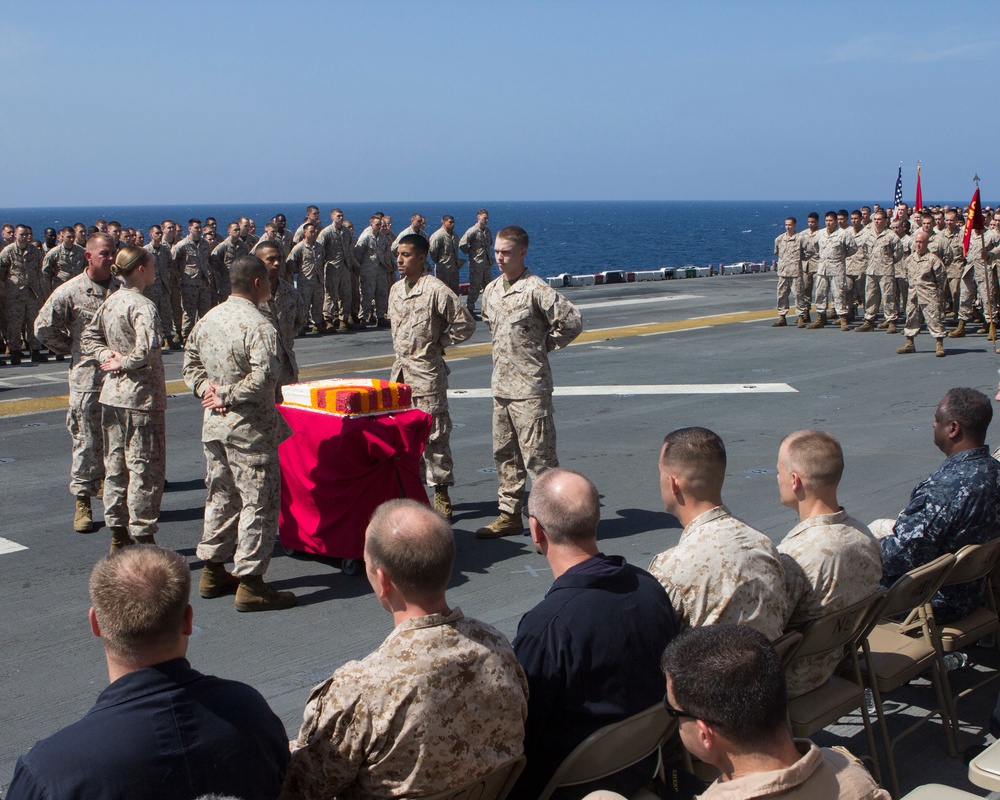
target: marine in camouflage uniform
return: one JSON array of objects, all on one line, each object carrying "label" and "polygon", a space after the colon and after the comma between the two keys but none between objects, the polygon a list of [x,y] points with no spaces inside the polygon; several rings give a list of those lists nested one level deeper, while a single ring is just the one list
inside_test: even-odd
[{"label": "marine in camouflage uniform", "polygon": [[804,242],[795,231],[795,222],[790,218],[786,220],[786,232],[775,238],[774,245],[774,253],[777,258],[778,285],[777,290],[777,308],[780,319],[773,324],[777,326],[787,325],[785,318],[789,311],[789,294],[794,294],[797,313],[801,320],[809,307],[803,292],[802,269],[804,254]]},{"label": "marine in camouflage uniform", "polygon": [[[492,334],[493,453],[499,480],[498,500],[501,516],[511,522],[511,528],[521,524],[519,516],[525,499],[527,476],[533,480],[545,470],[558,466],[552,397],[553,385],[548,353],[568,345],[582,332],[583,324],[579,310],[562,295],[525,268],[512,284],[503,274],[492,282],[483,291],[482,317]],[[488,526],[476,534],[489,539]]]},{"label": "marine in camouflage uniform", "polygon": [[171,249],[167,244],[163,243],[161,237],[160,241],[153,239],[142,248],[152,254],[156,272],[156,281],[145,289],[144,293],[153,303],[156,307],[160,322],[160,328],[161,340],[173,344],[173,326],[171,298],[171,283],[174,271]]},{"label": "marine in camouflage uniform", "polygon": [[85,253],[84,248],[76,244],[73,237],[69,237],[55,247],[51,248],[45,255],[42,268],[44,293],[47,297],[55,288],[83,272],[86,265]]},{"label": "marine in camouflage uniform", "polygon": [[819,266],[819,254],[817,241],[819,233],[819,227],[813,228],[813,224],[818,225],[818,219],[809,219],[809,226],[799,234],[803,242],[803,253],[804,261],[802,275],[802,289],[806,302],[804,316],[799,308],[800,315],[809,318],[809,310],[813,299],[814,281],[814,276]]},{"label": "marine in camouflage uniform", "polygon": [[203,537],[196,550],[198,558],[220,564],[234,556],[234,576],[263,576],[269,563],[276,537],[280,500],[280,475],[277,447],[292,432],[275,407],[275,386],[280,367],[278,333],[251,300],[235,294],[208,312],[193,328],[184,353],[183,378],[196,397],[203,398],[210,383],[219,387],[217,393],[227,411],[205,410],[201,435],[206,459],[206,501]]},{"label": "marine in camouflage uniform", "polygon": [[287,800],[310,800],[415,797],[457,788],[486,775],[523,751],[527,682],[508,640],[490,625],[465,617],[459,607],[449,611],[402,620],[378,649],[361,661],[350,661],[338,669],[331,678],[314,688],[305,708],[302,726],[292,745],[292,755],[281,797]]},{"label": "marine in camouflage uniform", "polygon": [[961,279],[965,264],[965,256],[962,241],[963,237],[961,228],[954,219],[949,219],[947,227],[942,231],[936,232],[935,237],[943,254],[942,259],[947,272],[948,285],[946,295],[946,310],[953,318],[957,318],[960,301],[960,293]]},{"label": "marine in camouflage uniform", "polygon": [[200,225],[191,225],[189,235],[172,247],[172,257],[181,278],[181,298],[183,314],[181,337],[182,341],[186,341],[198,319],[204,316],[212,306],[212,301],[214,289],[209,246],[201,236]]},{"label": "marine in camouflage uniform", "polygon": [[711,624],[747,624],[773,640],[782,634],[787,613],[784,573],[777,550],[769,538],[732,515],[722,504],[699,515],[684,528],[677,546],[658,555],[652,561],[648,571],[658,579],[669,595],[680,630]]},{"label": "marine in camouflage uniform", "polygon": [[69,490],[74,497],[85,497],[88,508],[91,497],[99,495],[104,479],[104,453],[101,403],[99,397],[105,376],[95,358],[82,352],[83,332],[107,297],[118,288],[117,281],[109,276],[106,286],[92,279],[89,270],[79,275],[56,288],[43,305],[35,319],[35,335],[56,355],[70,355],[69,382],[69,398],[66,425],[71,437],[72,448]]},{"label": "marine in camouflage uniform", "polygon": [[438,500],[438,487],[445,488],[454,485],[453,466],[450,439],[452,427],[447,398],[449,368],[444,359],[445,348],[466,341],[475,331],[475,321],[456,294],[438,279],[424,274],[409,288],[406,274],[390,289],[389,304],[393,343],[396,359],[391,369],[390,380],[405,382],[411,386],[414,405],[432,416],[432,427],[425,446],[423,456],[426,483],[435,488],[435,508],[449,518],[451,510],[450,499],[445,508],[446,493]]},{"label": "marine in camouflage uniform", "polygon": [[903,252],[899,237],[885,227],[884,212],[879,212],[877,220],[868,234],[868,263],[866,269],[865,294],[865,322],[855,330],[862,332],[874,330],[880,304],[885,316],[886,326],[894,328],[898,315],[898,301],[896,293],[896,263],[903,258]]},{"label": "marine in camouflage uniform", "polygon": [[[842,610],[869,597],[878,589],[882,574],[882,558],[879,544],[868,528],[842,510],[835,513],[818,515],[802,521],[789,532],[777,547],[785,578],[786,596],[790,615],[785,624],[785,630],[800,629],[814,619]],[[798,659],[791,670],[786,673],[789,698],[797,697],[825,683],[843,657],[842,651]]]},{"label": "marine in camouflage uniform", "polygon": [[229,277],[229,269],[232,263],[236,258],[249,254],[249,249],[238,234],[238,228],[235,232],[231,230],[229,236],[214,247],[211,254],[210,261],[215,289],[213,300],[215,305],[224,302],[231,292]]},{"label": "marine in camouflage uniform", "polygon": [[435,266],[434,275],[458,296],[460,290],[459,269],[466,261],[460,258],[458,237],[454,233],[454,217],[448,217],[441,227],[431,235],[429,242],[429,255]]},{"label": "marine in camouflage uniform", "polygon": [[325,330],[324,309],[324,271],[326,260],[324,247],[314,237],[311,243],[308,237],[293,247],[286,261],[288,271],[296,276],[295,283],[310,321],[317,331]]},{"label": "marine in camouflage uniform", "polygon": [[991,229],[985,229],[981,237],[979,232],[973,231],[961,280],[959,319],[967,323],[972,319],[976,296],[980,298],[984,306],[983,315],[988,323],[989,317],[986,313],[987,294],[986,275],[987,263],[991,271],[991,285],[992,295],[988,301],[995,321],[1000,322],[997,309],[1000,298],[1000,289],[997,285],[997,272],[995,264],[995,253],[1000,242],[1000,234]]},{"label": "marine in camouflage uniform", "polygon": [[361,287],[360,311],[362,323],[369,320],[374,302],[374,316],[377,321],[383,321],[387,315],[388,302],[389,270],[395,272],[395,267],[391,264],[389,251],[390,243],[388,239],[381,231],[381,221],[375,226],[376,220],[372,220],[372,225],[362,233],[353,249],[355,258],[359,261]]},{"label": "marine in camouflage uniform", "polygon": [[835,227],[832,231],[827,227],[819,233],[816,240],[820,258],[820,262],[815,275],[815,300],[819,317],[812,327],[822,327],[826,320],[826,311],[832,299],[835,314],[841,318],[841,330],[848,330],[847,323],[848,304],[846,296],[846,259],[857,251],[858,246],[850,230]]},{"label": "marine in camouflage uniform", "polygon": [[853,223],[848,229],[854,237],[858,248],[855,253],[848,257],[846,263],[846,301],[849,311],[849,318],[853,321],[858,308],[863,309],[865,301],[865,279],[868,257],[868,236],[867,229],[860,224],[860,211],[856,216],[852,213],[851,218]]},{"label": "marine in camouflage uniform", "polygon": [[467,299],[467,306],[471,312],[475,312],[475,306],[484,285],[488,283],[492,276],[492,266],[494,262],[492,251],[494,241],[492,232],[487,226],[489,216],[484,210],[480,210],[478,223],[467,230],[460,239],[459,246],[460,250],[469,256],[469,289]]},{"label": "marine in camouflage uniform", "polygon": [[[162,356],[161,323],[155,304],[137,288],[126,286],[111,296],[99,309],[83,334],[83,349],[100,365],[115,352],[121,355],[121,369],[106,375],[100,395],[103,412],[105,471],[104,495],[105,521],[115,538],[116,530],[125,529],[131,538],[142,543],[154,543],[164,484],[166,458],[165,427],[166,393]],[[129,540],[123,535],[114,540],[123,544]]]},{"label": "marine in camouflage uniform", "polygon": [[346,329],[348,319],[352,313],[352,280],[351,263],[353,259],[352,246],[349,230],[342,225],[343,213],[336,209],[331,215],[332,223],[321,231],[317,240],[318,244],[323,247],[325,262],[323,274],[323,318],[327,324],[337,329]]},{"label": "marine in camouflage uniform", "polygon": [[906,346],[896,352],[914,352],[913,340],[919,331],[922,323],[926,323],[928,331],[937,344],[938,355],[944,355],[943,340],[945,336],[942,315],[942,295],[947,289],[947,274],[944,264],[938,256],[925,249],[921,254],[922,244],[927,232],[921,231],[916,234],[917,250],[902,261],[907,275],[908,293],[904,334],[908,341]]},{"label": "marine in camouflage uniform", "polygon": [[36,354],[40,354],[41,344],[33,333],[34,322],[44,298],[42,283],[42,252],[31,244],[24,226],[18,226],[15,242],[0,250],[0,281],[4,286],[7,344],[10,352],[19,354],[22,348],[22,332],[27,326],[27,344],[32,353],[33,359],[39,360]]},{"label": "marine in camouflage uniform", "polygon": [[278,350],[280,363],[276,383],[276,398],[280,403],[282,387],[299,381],[297,362],[294,352],[294,338],[305,325],[307,320],[305,305],[300,294],[292,284],[283,278],[279,278],[277,284],[268,301],[259,306],[260,312],[274,327],[278,334]]},{"label": "marine in camouflage uniform", "polygon": [[[936,471],[916,486],[907,505],[895,520],[876,520],[870,527],[879,539],[883,557],[883,586],[888,587],[906,572],[947,553],[954,553],[967,544],[987,542],[995,538],[1000,527],[1000,464],[991,455],[988,447],[984,445],[955,453],[946,459]],[[941,588],[931,601],[938,624],[953,622],[969,614],[979,605],[984,583],[980,581]]]}]

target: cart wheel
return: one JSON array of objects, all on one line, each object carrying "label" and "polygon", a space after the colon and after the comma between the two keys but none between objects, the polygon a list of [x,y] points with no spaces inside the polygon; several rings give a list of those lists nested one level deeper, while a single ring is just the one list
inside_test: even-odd
[{"label": "cart wheel", "polygon": [[300,555],[300,551],[298,551],[290,547],[280,544],[280,548],[285,556],[294,558]]},{"label": "cart wheel", "polygon": [[364,569],[363,565],[364,563],[362,559],[343,559],[341,565],[342,572],[349,576],[355,576],[361,573]]}]

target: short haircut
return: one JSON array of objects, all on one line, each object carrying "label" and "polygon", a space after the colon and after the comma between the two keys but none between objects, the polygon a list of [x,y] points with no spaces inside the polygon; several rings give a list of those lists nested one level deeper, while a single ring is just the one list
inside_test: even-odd
[{"label": "short haircut", "polygon": [[338,213],[343,214],[342,210],[339,208],[332,208],[330,212],[331,215]]},{"label": "short haircut", "polygon": [[814,212],[810,212],[808,215],[807,219],[812,220],[817,220],[820,218],[819,217],[818,213]]},{"label": "short haircut", "polygon": [[[591,481],[579,472],[555,467],[545,472],[533,483],[529,499],[529,513],[536,518],[550,540],[556,545],[573,544],[580,545],[595,541],[597,529],[600,519],[600,503],[598,490]],[[553,485],[566,476],[572,476],[583,481],[583,492],[554,491]]]},{"label": "short haircut", "polygon": [[113,220],[107,223],[109,228],[114,227],[121,229],[122,228],[122,224],[115,220]]},{"label": "short haircut", "polygon": [[407,599],[423,599],[443,593],[451,577],[456,551],[454,536],[447,520],[424,504],[408,499],[397,499],[381,504],[373,514],[367,532],[365,554],[371,568],[382,570]]},{"label": "short haircut", "polygon": [[443,215],[441,218],[442,223],[447,222],[454,222],[455,220],[454,216],[450,215]]},{"label": "short haircut", "polygon": [[229,272],[232,291],[244,295],[250,294],[253,289],[253,283],[255,279],[268,280],[268,274],[267,267],[261,259],[254,255],[236,257],[230,266]]},{"label": "short haircut", "polygon": [[307,222],[303,224],[303,231],[307,230],[308,229],[316,230],[317,228],[316,224],[312,222]]},{"label": "short haircut", "polygon": [[193,218],[188,220],[188,225],[189,229],[192,226],[196,224],[200,226],[202,224],[200,219]]},{"label": "short haircut", "polygon": [[863,205],[861,208],[862,213],[866,211],[870,212],[871,211],[871,207],[867,205]]},{"label": "short haircut", "polygon": [[791,216],[787,217],[786,218],[785,222],[791,221],[793,224],[797,224],[797,221],[795,217]]},{"label": "short haircut", "polygon": [[787,690],[782,664],[770,641],[761,633],[745,625],[714,624],[689,629],[678,635],[666,648],[661,661],[664,674],[669,677],[675,702],[680,710],[708,723],[740,748],[753,748],[773,738],[786,724]]},{"label": "short haircut", "polygon": [[161,225],[156,224],[152,224],[154,225],[149,226],[148,231],[149,235],[153,233],[153,231],[158,230],[162,232],[162,229]]},{"label": "short haircut", "polygon": [[663,455],[664,465],[679,473],[696,495],[705,496],[721,490],[724,480],[727,461],[726,449],[721,438],[711,430],[700,427],[687,427],[674,430],[665,436],[664,443],[667,447]]},{"label": "short haircut", "polygon": [[882,210],[880,210],[871,215],[873,219],[877,218],[886,219],[887,217],[886,213]]},{"label": "short haircut", "polygon": [[140,266],[153,261],[153,254],[142,248],[130,245],[126,245],[119,250],[112,266],[112,273],[117,276],[122,277],[130,275]]},{"label": "short haircut", "polygon": [[959,422],[964,432],[981,445],[985,442],[988,427],[993,417],[993,413],[989,397],[981,392],[971,388],[957,387],[949,390],[946,396],[946,402],[943,409],[948,419]]},{"label": "short haircut", "polygon": [[799,475],[808,490],[825,487],[837,487],[842,477],[844,466],[843,450],[835,437],[826,432],[817,430],[800,430],[787,435],[780,443],[786,448],[789,461],[788,468]]},{"label": "short haircut", "polygon": [[69,226],[65,226],[59,230],[59,234],[70,234],[75,235],[75,231],[73,227]]},{"label": "short haircut", "polygon": [[480,215],[488,215],[489,212],[484,208],[481,208],[477,210],[477,217]]},{"label": "short haircut", "polygon": [[515,247],[528,248],[529,244],[529,237],[527,232],[522,228],[518,226],[508,226],[501,229],[496,235],[496,239],[503,239],[512,243]]},{"label": "short haircut", "polygon": [[312,211],[319,212],[319,207],[314,205],[309,205],[311,206],[307,206],[306,212],[307,214]]},{"label": "short haircut", "polygon": [[416,222],[423,218],[422,217],[421,214],[417,213],[412,213],[410,219],[411,225]]},{"label": "short haircut", "polygon": [[92,251],[97,249],[99,246],[98,242],[103,242],[106,247],[113,248],[117,247],[114,237],[107,233],[98,231],[93,231],[88,238],[87,249]]},{"label": "short haircut", "polygon": [[829,211],[825,213],[824,217],[827,219],[831,218],[831,217],[835,219],[837,218],[837,212],[835,211]]},{"label": "short haircut", "polygon": [[256,255],[256,253],[266,249],[272,249],[280,254],[282,250],[276,241],[262,240],[253,248]]},{"label": "short haircut", "polygon": [[845,217],[849,217],[849,211],[846,209],[840,209],[837,213],[838,217],[842,216]]},{"label": "short haircut", "polygon": [[426,256],[429,251],[429,245],[427,241],[422,235],[415,234],[408,234],[400,239],[399,246],[405,245],[412,248],[416,253]]},{"label": "short haircut", "polygon": [[177,553],[152,545],[139,545],[122,549],[98,561],[91,573],[89,587],[91,601],[105,647],[132,662],[142,661],[143,654],[173,641],[179,634],[183,618],[189,602],[191,575],[187,561]]}]

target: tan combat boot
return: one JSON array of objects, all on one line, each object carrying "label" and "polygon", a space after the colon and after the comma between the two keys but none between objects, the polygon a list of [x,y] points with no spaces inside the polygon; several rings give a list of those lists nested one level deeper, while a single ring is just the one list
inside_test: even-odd
[{"label": "tan combat boot", "polygon": [[778,319],[771,324],[772,327],[780,327],[787,326],[787,322],[785,316],[778,316]]},{"label": "tan combat boot", "polygon": [[935,357],[945,357],[945,352],[943,344],[943,339],[937,339],[936,342]]},{"label": "tan combat boot", "polygon": [[240,584],[240,579],[228,572],[225,568],[224,564],[219,562],[205,561],[199,583],[199,593],[202,598],[211,599],[235,592]]},{"label": "tan combat boot", "polygon": [[804,315],[803,318],[805,323],[807,324],[811,322],[810,310],[807,310]]},{"label": "tan combat boot", "polygon": [[913,337],[906,337],[907,344],[904,346],[896,349],[897,354],[911,354],[916,352]]},{"label": "tan combat boot", "polygon": [[819,329],[823,327],[827,324],[827,317],[825,313],[819,312],[816,321],[808,324],[806,329]]},{"label": "tan combat boot", "polygon": [[806,318],[800,314],[797,318],[796,326],[799,328],[805,328],[807,324]]},{"label": "tan combat boot", "polygon": [[453,510],[447,486],[437,486],[434,493],[433,504],[433,509],[450,521],[453,516]]},{"label": "tan combat boot", "polygon": [[893,322],[889,322],[886,328],[886,334],[893,334],[897,333],[897,327],[895,321],[891,321]]},{"label": "tan combat boot", "polygon": [[890,324],[888,320],[883,320],[882,322],[878,323],[875,327],[880,330],[884,330],[888,328],[889,324]]},{"label": "tan combat boot", "polygon": [[489,524],[478,529],[476,533],[477,538],[484,539],[489,539],[520,535],[523,531],[523,524],[520,515],[504,511],[501,511],[498,517]]},{"label": "tan combat boot", "polygon": [[263,577],[259,575],[241,576],[236,593],[235,602],[236,610],[240,612],[252,612],[272,610],[283,610],[293,607],[296,603],[296,597],[292,592],[276,590],[264,582]]},{"label": "tan combat boot", "polygon": [[73,527],[75,532],[82,533],[91,533],[93,530],[93,516],[91,502],[89,496],[82,494],[76,496],[76,504]]},{"label": "tan combat boot", "polygon": [[840,327],[841,331],[850,331],[851,329],[849,324],[848,315],[844,315],[840,317]]},{"label": "tan combat boot", "polygon": [[111,540],[109,552],[113,553],[124,548],[136,544],[129,534],[127,527],[121,526],[114,526],[110,528],[111,536]]},{"label": "tan combat boot", "polygon": [[856,332],[871,332],[875,330],[875,327],[870,319],[865,319],[863,323],[853,330]]},{"label": "tan combat boot", "polygon": [[964,338],[966,335],[965,330],[966,324],[965,320],[960,320],[955,330],[948,333],[948,338]]}]

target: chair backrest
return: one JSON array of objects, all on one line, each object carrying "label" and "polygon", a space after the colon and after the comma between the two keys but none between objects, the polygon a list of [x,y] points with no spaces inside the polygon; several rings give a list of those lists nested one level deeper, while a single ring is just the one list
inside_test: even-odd
[{"label": "chair backrest", "polygon": [[903,575],[890,587],[880,610],[882,616],[889,617],[905,613],[918,608],[929,602],[947,577],[955,559],[954,554],[945,554],[932,561],[911,570]]},{"label": "chair backrest", "polygon": [[795,649],[791,659],[793,663],[801,658],[841,649],[857,637],[873,613],[876,604],[881,604],[885,590],[879,590],[868,597],[842,610],[830,613],[809,622],[802,631],[802,640]]},{"label": "chair backrest", "polygon": [[420,800],[504,800],[522,771],[526,762],[525,756],[521,755],[502,764],[490,773],[474,782],[458,789],[449,790],[431,795],[420,796]]},{"label": "chair backrest", "polygon": [[547,800],[557,788],[589,782],[614,774],[642,760],[654,752],[666,741],[676,728],[676,721],[669,716],[661,702],[625,720],[604,727],[593,733],[573,750],[563,761],[538,799]]},{"label": "chair backrest", "polygon": [[781,636],[772,643],[775,650],[783,666],[785,668],[794,656],[796,647],[802,640],[802,634],[798,631],[790,631]]},{"label": "chair backrest", "polygon": [[946,586],[970,582],[984,577],[989,574],[1000,561],[1000,537],[984,543],[967,545],[961,548],[955,555],[955,561],[954,565],[946,577],[942,585]]}]

